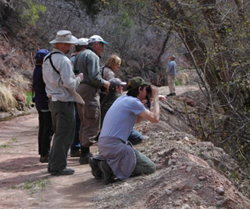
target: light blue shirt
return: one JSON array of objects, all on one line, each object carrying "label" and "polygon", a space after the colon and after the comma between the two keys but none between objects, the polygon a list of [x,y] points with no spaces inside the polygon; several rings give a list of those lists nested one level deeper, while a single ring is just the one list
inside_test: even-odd
[{"label": "light blue shirt", "polygon": [[167,73],[168,75],[175,76],[177,73],[177,65],[175,61],[173,60],[169,62],[168,65]]},{"label": "light blue shirt", "polygon": [[125,96],[121,96],[115,101],[106,114],[103,123],[102,130],[100,135],[100,139],[102,137],[116,137],[121,139],[126,142],[133,128],[133,127],[137,120],[138,114],[145,111],[146,109],[142,103],[138,98],[130,96],[124,95]]}]

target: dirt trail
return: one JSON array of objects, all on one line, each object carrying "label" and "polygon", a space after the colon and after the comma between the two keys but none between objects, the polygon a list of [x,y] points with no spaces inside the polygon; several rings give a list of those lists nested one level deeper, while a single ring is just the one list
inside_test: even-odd
[{"label": "dirt trail", "polygon": [[[37,153],[37,145],[38,117],[36,113],[32,113],[31,115],[21,116],[9,121],[0,122],[0,204],[0,208],[93,208],[91,200],[94,191],[96,191],[104,186],[102,182],[98,182],[91,176],[89,165],[79,165],[78,158],[68,158],[68,167],[74,168],[76,172],[73,176],[61,176],[57,177],[51,176],[47,173],[47,164],[43,164],[39,163],[39,157]],[[92,152],[95,152],[96,146],[92,147]]]},{"label": "dirt trail", "polygon": [[[101,182],[95,180],[91,174],[89,165],[79,165],[78,158],[68,157],[68,167],[75,169],[75,174],[68,176],[52,176],[47,173],[47,164],[43,164],[39,163],[39,158],[37,151],[38,116],[35,110],[32,114],[18,117],[8,121],[1,121],[0,124],[0,208],[26,208],[24,209],[38,208],[94,208],[93,198],[98,194],[98,190],[107,187]],[[165,87],[160,88],[160,93],[164,95],[168,93],[168,88]],[[179,87],[176,93],[180,93],[186,91],[188,87]],[[95,153],[98,147],[94,146],[90,148],[93,153]],[[193,90],[198,89],[190,86],[188,90]]]}]

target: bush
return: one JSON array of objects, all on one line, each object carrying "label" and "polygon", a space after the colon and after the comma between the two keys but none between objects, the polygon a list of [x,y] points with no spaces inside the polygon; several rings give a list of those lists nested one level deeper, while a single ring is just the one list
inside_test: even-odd
[{"label": "bush", "polygon": [[7,111],[11,108],[15,108],[17,106],[17,102],[13,96],[10,88],[8,87],[7,87],[1,83],[0,84],[0,110],[3,111]]}]

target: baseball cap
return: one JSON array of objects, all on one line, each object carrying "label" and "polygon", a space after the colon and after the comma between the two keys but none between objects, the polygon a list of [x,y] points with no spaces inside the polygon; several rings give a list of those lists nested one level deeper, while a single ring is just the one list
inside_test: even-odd
[{"label": "baseball cap", "polygon": [[109,91],[114,91],[116,86],[124,86],[128,83],[122,81],[118,78],[113,78],[109,80],[110,84]]},{"label": "baseball cap", "polygon": [[130,90],[138,87],[142,85],[150,85],[150,83],[145,81],[143,78],[139,77],[135,77],[133,78],[128,81],[127,90]]},{"label": "baseball cap", "polygon": [[90,37],[88,41],[88,43],[99,42],[103,43],[104,44],[108,44],[108,42],[104,41],[102,37],[98,35],[94,35]]},{"label": "baseball cap", "polygon": [[77,44],[75,45],[86,46],[88,45],[88,40],[90,39],[86,38],[79,38]]},{"label": "baseball cap", "polygon": [[36,59],[42,60],[49,52],[47,49],[41,49],[37,51],[35,58]]},{"label": "baseball cap", "polygon": [[124,86],[128,83],[122,81],[118,78],[113,78],[109,80],[110,84],[110,86]]}]

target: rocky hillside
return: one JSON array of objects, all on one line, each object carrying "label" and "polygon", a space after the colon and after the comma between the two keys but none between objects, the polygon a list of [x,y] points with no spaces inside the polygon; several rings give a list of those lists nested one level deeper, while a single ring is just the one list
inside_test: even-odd
[{"label": "rocky hillside", "polygon": [[202,142],[194,136],[189,126],[187,126],[186,116],[182,114],[183,106],[187,105],[188,112],[195,112],[198,107],[204,102],[201,91],[190,91],[162,103],[161,112],[161,122],[153,125],[148,122],[137,125],[137,129],[142,132],[145,137],[144,143],[135,147],[151,158],[157,165],[157,170],[155,174],[147,176],[143,176],[129,179],[125,182],[107,186],[104,190],[100,191],[93,200],[97,202],[99,208],[129,208],[186,209],[213,209],[217,208],[232,209],[247,209],[250,207],[249,190],[249,181],[244,173],[233,159],[220,148],[216,147],[210,142]]}]

